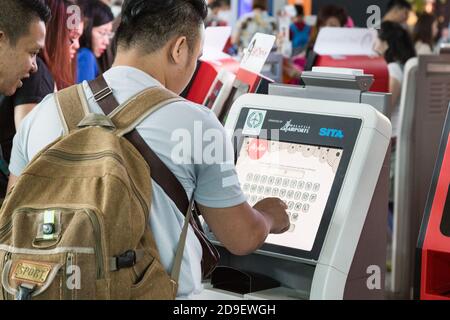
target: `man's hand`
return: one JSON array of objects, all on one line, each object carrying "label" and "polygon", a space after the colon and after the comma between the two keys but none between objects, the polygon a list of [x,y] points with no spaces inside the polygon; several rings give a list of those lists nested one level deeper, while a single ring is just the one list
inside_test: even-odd
[{"label": "man's hand", "polygon": [[277,198],[266,198],[257,203],[254,208],[262,214],[271,222],[271,226],[270,233],[275,234],[280,234],[285,232],[289,229],[290,225],[289,217],[286,211],[288,207],[283,201]]}]

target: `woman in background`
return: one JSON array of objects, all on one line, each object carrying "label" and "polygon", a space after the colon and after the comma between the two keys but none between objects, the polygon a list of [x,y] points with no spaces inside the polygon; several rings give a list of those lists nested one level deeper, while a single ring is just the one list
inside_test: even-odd
[{"label": "woman in background", "polygon": [[323,27],[344,27],[348,21],[348,16],[345,9],[342,7],[334,5],[327,5],[320,8],[317,18],[316,26],[313,29],[306,50],[306,60],[305,71],[310,71],[315,64],[318,55],[314,52],[314,46],[320,31]]},{"label": "woman in background", "polygon": [[252,39],[256,33],[263,33],[271,35],[276,35],[278,31],[277,22],[275,18],[269,15],[267,11],[267,0],[253,0],[252,8],[252,12],[242,17],[238,22],[236,26],[236,29],[232,37],[232,44],[238,48],[238,52],[242,54],[244,50],[248,48]]},{"label": "woman in background", "polygon": [[439,29],[438,22],[435,16],[428,14],[422,14],[419,18],[414,28],[413,35],[413,39],[415,46],[416,51],[418,55],[422,55],[431,54],[434,52],[434,48],[439,34]]},{"label": "woman in background", "polygon": [[107,70],[101,70],[98,63],[98,59],[100,59],[107,49],[113,36],[112,30],[114,17],[110,7],[99,0],[86,0],[82,1],[78,1],[86,18],[84,32],[80,40],[81,49],[79,51],[77,57],[77,83],[81,83],[83,81],[89,81],[94,79],[100,74]]},{"label": "woman in background", "polygon": [[411,38],[407,30],[406,30],[399,24],[394,22],[386,21],[381,24],[381,25],[375,45],[374,49],[379,55],[384,57],[388,65],[389,75],[390,91],[392,95],[391,112],[391,120],[393,128],[393,137],[397,137],[398,123],[399,105],[404,75],[404,66],[409,59],[416,56],[416,52]]},{"label": "woman in background", "polygon": [[290,26],[290,40],[292,41],[293,53],[294,56],[301,53],[305,49],[307,44],[308,44],[311,31],[311,27],[306,24],[304,20],[304,7],[301,5],[295,5],[296,15],[293,22]]},{"label": "woman in background", "polygon": [[49,70],[55,82],[55,90],[61,90],[74,84],[75,71],[73,70],[71,62],[73,58],[71,53],[72,49],[72,45],[79,37],[70,30],[67,26],[67,21],[69,20],[69,16],[67,12],[67,9],[72,3],[66,0],[46,0],[47,5],[50,7],[52,13],[52,17],[47,27],[47,32],[46,36],[45,47],[41,54],[42,58]]}]

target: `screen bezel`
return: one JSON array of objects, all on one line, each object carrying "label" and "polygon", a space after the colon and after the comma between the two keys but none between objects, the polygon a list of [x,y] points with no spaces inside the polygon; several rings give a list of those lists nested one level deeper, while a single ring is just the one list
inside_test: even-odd
[{"label": "screen bezel", "polygon": [[[326,204],[323,216],[318,229],[312,250],[308,251],[271,244],[265,243],[260,250],[264,252],[297,258],[317,261],[321,252],[339,195],[343,185],[345,176],[349,166],[354,150],[358,136],[362,126],[362,120],[357,118],[340,117],[273,110],[268,110],[261,108],[249,106],[242,108],[235,129],[235,133],[233,139],[235,154],[235,163],[236,163],[245,138],[257,138],[270,140],[271,136],[270,129],[279,129],[289,120],[294,120],[295,123],[310,126],[309,134],[303,134],[279,131],[279,141],[282,142],[342,149],[342,157],[334,179],[328,200]],[[249,110],[258,110],[267,111],[262,128],[268,130],[267,134],[261,135],[244,135],[242,132]],[[321,128],[335,128],[344,131],[344,138],[340,139],[332,137],[322,137],[319,134]]]}]

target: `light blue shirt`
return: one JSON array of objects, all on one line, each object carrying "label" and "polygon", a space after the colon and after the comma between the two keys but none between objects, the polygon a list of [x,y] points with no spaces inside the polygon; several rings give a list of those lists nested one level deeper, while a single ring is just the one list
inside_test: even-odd
[{"label": "light blue shirt", "polygon": [[[170,104],[154,113],[137,126],[137,130],[143,138],[180,181],[190,198],[194,192],[195,200],[203,206],[214,208],[226,208],[244,203],[246,199],[238,183],[229,183],[237,180],[235,165],[209,164],[202,160],[201,153],[208,154],[211,146],[211,135],[230,151],[234,149],[223,127],[212,112],[205,107],[185,101]],[[39,151],[62,135],[63,131],[53,95],[49,95],[25,118],[14,140],[10,166],[12,174],[19,176],[30,161]],[[150,222],[161,257],[162,263],[170,274],[184,219],[183,215],[157,184],[153,182],[152,204],[150,218]],[[120,66],[108,70],[104,76],[119,103],[123,103],[131,97],[147,88],[162,85],[157,81],[138,69]],[[181,271],[178,296],[185,298],[200,293],[203,288],[201,284],[201,266],[202,248],[191,229],[188,234]],[[87,97],[90,110],[95,113],[103,113],[95,101],[88,85],[85,81],[83,87]],[[190,144],[191,152],[182,153],[185,160],[193,160],[195,154],[201,156],[195,161],[187,161],[183,164],[175,163],[173,155]],[[226,163],[233,163],[233,152],[224,152]],[[190,135],[191,139],[180,141],[179,137]],[[200,140],[200,149],[194,150],[197,144]]]}]

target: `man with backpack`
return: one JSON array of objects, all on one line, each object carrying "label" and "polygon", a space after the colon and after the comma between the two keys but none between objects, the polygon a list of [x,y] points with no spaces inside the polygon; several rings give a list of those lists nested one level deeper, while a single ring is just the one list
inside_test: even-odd
[{"label": "man with backpack", "polygon": [[[117,33],[117,56],[112,68],[99,79],[48,97],[26,118],[14,141],[10,169],[11,173],[10,188],[14,188],[0,214],[0,242],[2,238],[2,225],[11,220],[13,230],[21,222],[21,216],[12,214],[24,203],[37,202],[34,209],[23,209],[36,220],[37,231],[26,232],[34,246],[20,240],[22,245],[32,248],[44,247],[58,252],[52,261],[43,261],[29,249],[26,256],[0,252],[8,261],[3,273],[20,274],[22,260],[33,261],[30,268],[49,271],[47,276],[31,284],[26,281],[14,288],[12,279],[3,284],[7,293],[26,298],[38,296],[52,290],[52,281],[60,281],[55,270],[79,260],[87,266],[80,271],[92,269],[88,254],[96,253],[94,292],[92,298],[172,298],[166,274],[170,274],[176,297],[190,297],[202,291],[202,275],[209,274],[205,268],[207,245],[190,217],[190,210],[186,213],[186,202],[195,202],[209,227],[228,250],[237,255],[249,254],[261,246],[269,233],[282,233],[290,227],[285,204],[278,199],[265,199],[252,208],[247,202],[238,183],[226,183],[237,179],[232,152],[226,152],[223,161],[212,163],[198,158],[199,150],[206,154],[212,140],[199,141],[198,132],[212,133],[221,150],[233,149],[224,129],[210,110],[177,97],[186,86],[194,73],[197,59],[201,56],[207,7],[204,0],[126,0],[122,10],[122,21]],[[48,198],[47,205],[56,204],[51,209],[43,205],[44,200],[23,195],[34,183]],[[82,236],[67,236],[77,233],[69,228],[84,224],[88,226]],[[150,206],[150,217],[135,214]],[[184,250],[181,245],[185,231],[189,229]],[[11,247],[18,245],[12,238],[7,244]],[[78,297],[71,291],[62,297]],[[132,150],[131,145],[135,146],[142,156]],[[152,184],[147,186],[150,175],[151,170]],[[182,193],[174,187],[180,183]],[[148,281],[152,276],[159,281]],[[90,239],[90,233],[99,235]],[[43,149],[42,153],[29,163]]]}]

